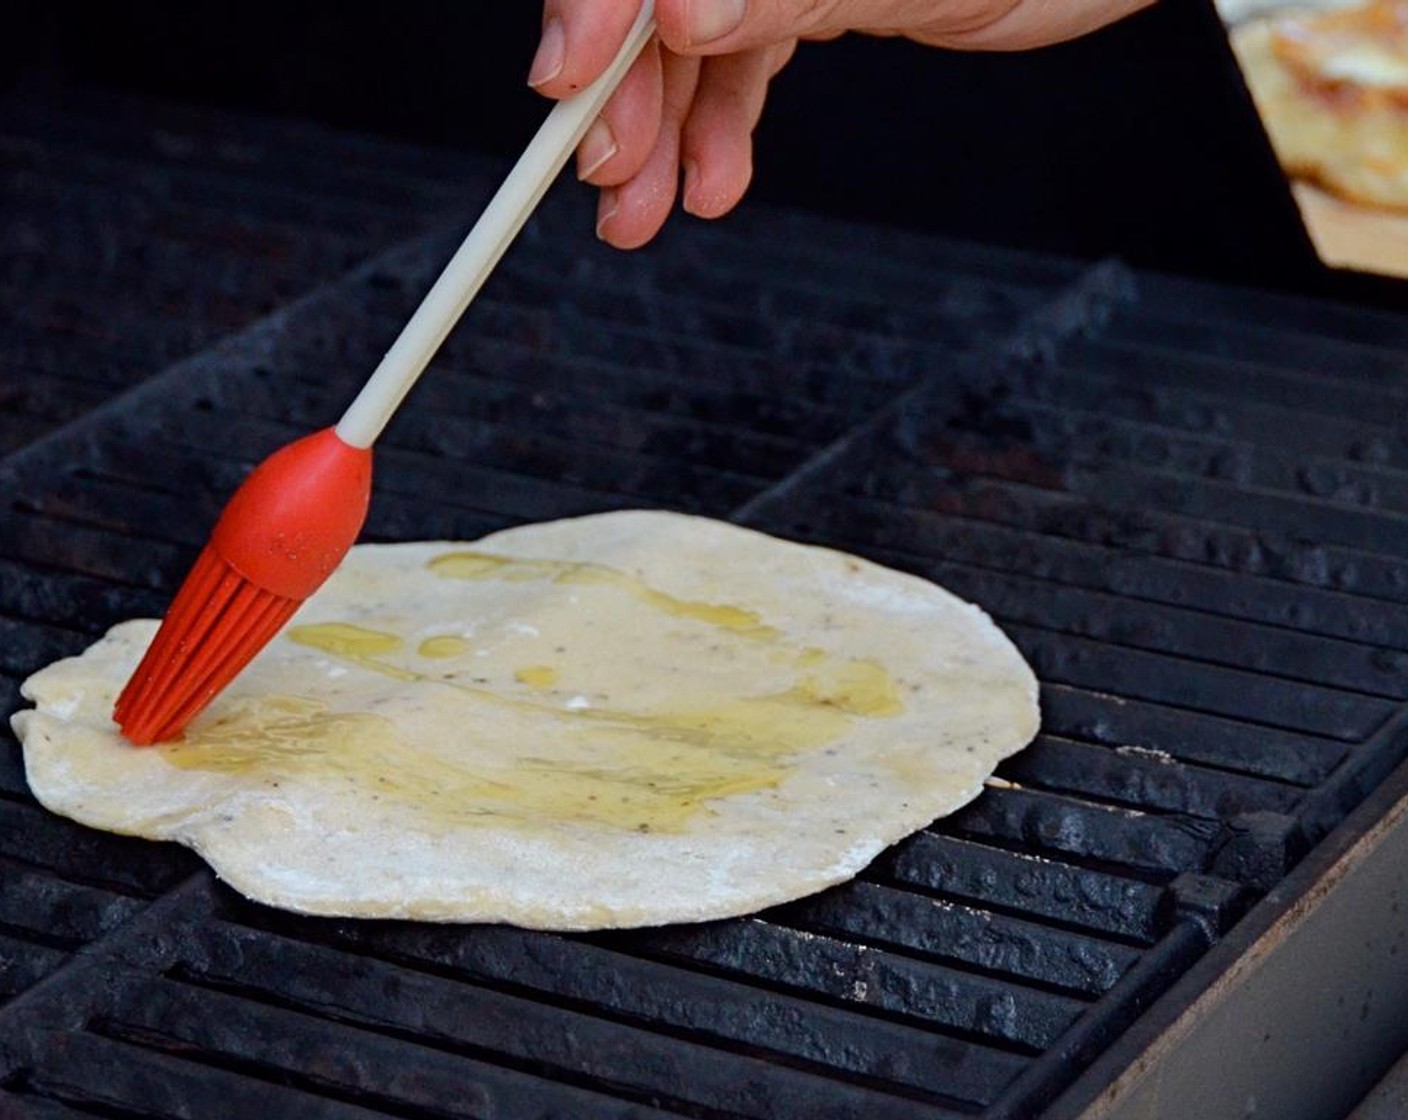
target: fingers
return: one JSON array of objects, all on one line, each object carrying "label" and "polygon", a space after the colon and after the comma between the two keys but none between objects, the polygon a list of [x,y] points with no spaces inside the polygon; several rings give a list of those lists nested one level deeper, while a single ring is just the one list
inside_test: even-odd
[{"label": "fingers", "polygon": [[[1036,46],[1073,37],[1149,5],[1150,0],[810,0],[656,0],[658,39],[651,40],[577,150],[579,176],[603,189],[598,210],[598,235],[613,245],[631,249],[651,239],[665,221],[676,197],[683,167],[685,209],[701,217],[718,217],[737,204],[753,177],[752,138],[771,77],[789,60],[799,38],[824,40],[851,30],[907,37],[923,43],[972,49],[1007,49]],[[543,32],[529,84],[551,98],[574,94],[599,76],[616,54],[640,9],[640,0],[545,0]]]},{"label": "fingers", "polygon": [[548,97],[559,99],[579,91],[604,71],[621,47],[641,7],[637,0],[544,0],[543,29],[538,49],[530,69],[528,84]]},{"label": "fingers", "polygon": [[663,76],[660,47],[657,40],[651,39],[581,142],[577,155],[578,178],[598,186],[618,185],[633,176],[641,169],[654,147],[659,132],[663,106]]},{"label": "fingers", "polygon": [[781,46],[703,59],[697,92],[686,121],[681,142],[681,157],[685,172],[683,207],[696,216],[708,218],[719,217],[737,205],[752,178],[752,133],[759,120],[771,76],[790,58],[794,43]]},{"label": "fingers", "polygon": [[[598,235],[619,248],[635,248],[652,238],[669,215],[676,193],[680,165],[685,169],[684,208],[701,217],[718,217],[735,206],[747,189],[752,175],[752,133],[760,116],[769,80],[790,59],[796,44],[792,44],[702,60],[667,54],[663,55],[663,106],[654,144],[638,171],[603,192],[598,211]],[[605,165],[616,172],[614,158]]]},{"label": "fingers", "polygon": [[597,236],[618,248],[636,248],[650,240],[659,230],[668,216],[677,195],[680,160],[680,138],[685,119],[694,98],[700,74],[700,60],[664,53],[662,58],[663,92],[660,126],[653,146],[638,173],[619,185],[603,188],[598,206]]}]

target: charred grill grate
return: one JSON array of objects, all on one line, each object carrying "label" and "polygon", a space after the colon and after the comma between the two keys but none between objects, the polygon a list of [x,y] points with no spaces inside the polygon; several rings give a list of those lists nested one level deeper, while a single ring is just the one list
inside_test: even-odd
[{"label": "charred grill grate", "polygon": [[[866,1116],[1011,1119],[1035,1114],[1402,758],[1408,567],[1393,551],[1403,523],[1403,321],[773,214],[675,230],[660,249],[629,259],[586,248],[584,199],[555,198],[471,312],[381,449],[372,537],[472,536],[515,522],[638,504],[690,509],[848,548],[935,578],[993,611],[1040,670],[1044,734],[972,806],[890,850],[853,884],[742,921],[573,937],[500,928],[308,920],[238,900],[183,850],[92,833],[46,813],[29,799],[12,739],[0,760],[0,1114],[44,1117]],[[441,232],[403,245],[0,464],[0,702],[13,711],[23,675],[84,645],[118,618],[160,611],[227,493],[254,461],[306,428],[331,420],[455,240]]]}]

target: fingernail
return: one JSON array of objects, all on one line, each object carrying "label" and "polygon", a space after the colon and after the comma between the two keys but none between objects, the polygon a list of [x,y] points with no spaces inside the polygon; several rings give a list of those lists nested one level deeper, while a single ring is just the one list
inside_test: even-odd
[{"label": "fingernail", "polygon": [[696,195],[699,188],[700,174],[697,162],[687,159],[684,163],[684,180],[682,196],[682,205],[687,212],[698,216]]},{"label": "fingernail", "polygon": [[612,188],[602,189],[600,195],[596,228],[596,236],[604,241],[603,232],[604,226],[617,212],[619,204],[617,191]]},{"label": "fingernail", "polygon": [[554,18],[544,28],[538,49],[534,58],[528,79],[528,86],[535,87],[549,81],[560,73],[565,63],[565,32],[561,20]]},{"label": "fingernail", "polygon": [[747,7],[746,0],[690,0],[687,16],[687,27],[690,45],[700,45],[722,37],[735,30],[743,22]]},{"label": "fingernail", "polygon": [[597,119],[589,128],[578,149],[578,178],[582,180],[588,179],[618,152],[618,147],[611,129],[603,119]]}]

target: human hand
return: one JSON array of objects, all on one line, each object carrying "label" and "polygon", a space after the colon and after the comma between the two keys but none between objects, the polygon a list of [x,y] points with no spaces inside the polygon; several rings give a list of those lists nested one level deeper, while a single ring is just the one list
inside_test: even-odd
[{"label": "human hand", "polygon": [[[1149,5],[1150,0],[818,0],[656,0],[657,36],[648,44],[580,145],[577,155],[578,177],[600,188],[597,235],[621,249],[642,246],[658,232],[673,206],[683,172],[683,208],[696,216],[710,218],[726,214],[742,197],[752,177],[752,136],[772,77],[788,63],[800,39],[830,39],[849,31],[905,37],[928,45],[971,50],[1015,50],[1050,44],[1078,36]],[[542,37],[528,83],[552,99],[570,96],[595,79],[615,56],[639,10],[639,4],[613,0],[545,0]]]}]

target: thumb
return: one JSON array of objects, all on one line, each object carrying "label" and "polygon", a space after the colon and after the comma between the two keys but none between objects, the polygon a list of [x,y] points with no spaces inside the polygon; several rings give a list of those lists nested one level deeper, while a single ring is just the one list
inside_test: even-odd
[{"label": "thumb", "polygon": [[961,35],[975,24],[978,28],[1022,7],[1021,0],[894,0],[657,0],[654,13],[662,42],[677,54],[719,55],[808,38],[833,38],[845,31],[868,31],[877,34],[908,35],[940,43],[949,31]]},{"label": "thumb", "polygon": [[1153,0],[886,0],[657,0],[657,22],[662,42],[677,54],[714,55],[771,46],[801,38],[828,38],[853,30],[882,35],[901,35],[930,45],[971,49],[1024,49],[1072,39],[1148,6]]},{"label": "thumb", "polygon": [[868,22],[867,17],[898,6],[891,0],[850,0],[846,3],[812,0],[656,0],[655,17],[662,43],[680,55],[719,55],[787,42],[803,37],[824,38]]}]

